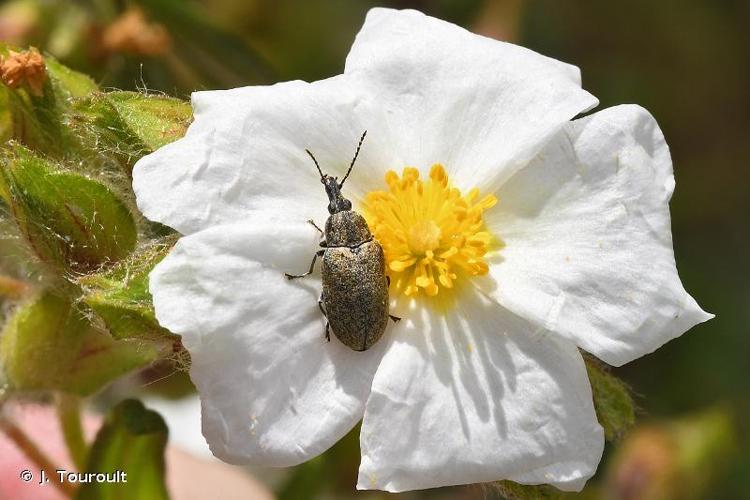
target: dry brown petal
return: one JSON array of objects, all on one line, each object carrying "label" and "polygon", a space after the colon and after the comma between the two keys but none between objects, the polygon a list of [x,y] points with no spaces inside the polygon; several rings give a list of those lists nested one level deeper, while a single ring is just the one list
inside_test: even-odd
[{"label": "dry brown petal", "polygon": [[30,48],[29,50],[20,52],[10,51],[7,57],[0,58],[0,78],[4,84],[14,89],[24,85],[32,95],[39,96],[43,96],[43,89],[47,76],[45,63],[42,56],[36,48]]},{"label": "dry brown petal", "polygon": [[157,56],[168,52],[171,47],[171,38],[165,27],[161,24],[148,22],[142,10],[138,8],[130,8],[104,30],[102,37],[102,44],[105,50],[112,52],[124,53],[134,55]]}]

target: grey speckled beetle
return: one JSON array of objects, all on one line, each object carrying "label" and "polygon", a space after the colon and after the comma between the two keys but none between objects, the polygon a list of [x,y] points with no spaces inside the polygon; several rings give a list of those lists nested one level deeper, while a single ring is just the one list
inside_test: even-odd
[{"label": "grey speckled beetle", "polygon": [[326,319],[325,337],[330,342],[330,329],[342,343],[356,351],[366,351],[382,337],[389,317],[396,322],[401,318],[389,315],[388,285],[390,281],[385,272],[385,258],[381,246],[373,237],[363,217],[352,209],[352,203],[342,195],[341,190],[354,165],[367,132],[365,131],[360,140],[353,159],[342,181],[323,173],[313,154],[306,150],[318,169],[329,200],[328,210],[330,214],[323,232],[312,220],[308,221],[325,237],[319,245],[323,248],[315,253],[308,271],[300,275],[284,274],[288,280],[299,278],[312,274],[317,257],[322,257],[322,292],[318,301],[319,308]]}]

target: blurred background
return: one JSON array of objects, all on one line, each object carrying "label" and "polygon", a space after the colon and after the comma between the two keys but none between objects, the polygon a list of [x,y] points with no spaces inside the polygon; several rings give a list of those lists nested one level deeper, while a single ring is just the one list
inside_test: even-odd
[{"label": "blurred background", "polygon": [[[685,287],[714,318],[654,353],[613,372],[631,385],[638,405],[638,426],[614,446],[609,445],[599,472],[581,498],[748,498],[750,494],[750,238],[750,29],[750,3],[746,0],[631,0],[625,3],[588,0],[425,0],[372,2],[363,0],[144,0],[131,2],[111,0],[6,0],[0,4],[0,40],[20,46],[32,45],[57,57],[65,64],[93,76],[104,88],[155,90],[187,99],[192,90],[234,87],[292,79],[315,80],[341,73],[347,51],[369,8],[375,5],[418,9],[488,36],[513,42],[581,67],[584,87],[600,99],[601,108],[622,103],[638,103],[651,111],[660,123],[672,151],[677,187],[671,204],[676,261]],[[356,494],[354,487],[359,456],[355,432],[323,456],[303,466],[285,471],[251,471],[281,498],[378,498],[392,496],[381,493]],[[192,392],[184,374],[151,383],[165,374],[142,374],[127,386],[113,388],[106,397],[147,392],[164,403]],[[500,494],[483,487],[463,487],[399,495],[404,498],[491,498]],[[183,419],[185,433],[197,432],[196,422],[189,419],[191,404],[170,407]]]}]

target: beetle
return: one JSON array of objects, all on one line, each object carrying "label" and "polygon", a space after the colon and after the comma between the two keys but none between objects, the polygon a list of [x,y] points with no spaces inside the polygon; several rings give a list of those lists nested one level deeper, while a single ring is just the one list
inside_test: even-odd
[{"label": "beetle", "polygon": [[361,137],[354,156],[344,177],[340,183],[337,178],[323,173],[315,157],[309,150],[305,150],[315,164],[329,200],[328,208],[329,216],[325,224],[325,230],[321,230],[312,220],[307,221],[319,231],[324,238],[320,243],[321,249],[314,254],[307,272],[297,275],[285,273],[285,277],[290,280],[305,277],[312,273],[318,256],[322,258],[322,291],[318,301],[319,309],[326,319],[325,338],[330,342],[330,331],[344,344],[355,351],[366,351],[382,337],[389,318],[396,322],[401,319],[389,314],[388,288],[391,280],[386,274],[384,253],[381,246],[371,233],[364,218],[352,208],[351,202],[343,196],[341,190],[356,161],[367,132],[366,130]]}]

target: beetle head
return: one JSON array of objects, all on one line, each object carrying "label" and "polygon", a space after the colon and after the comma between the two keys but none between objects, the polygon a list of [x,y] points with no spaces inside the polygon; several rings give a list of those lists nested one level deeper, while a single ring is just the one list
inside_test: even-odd
[{"label": "beetle head", "polygon": [[351,210],[352,206],[351,202],[341,194],[341,190],[352,169],[357,158],[361,147],[367,132],[366,130],[361,137],[354,156],[346,173],[342,181],[339,183],[337,178],[323,173],[315,157],[309,150],[305,150],[312,159],[316,166],[320,174],[321,182],[324,186],[329,200],[328,210],[330,214],[334,214],[343,211]]},{"label": "beetle head", "polygon": [[341,194],[341,190],[342,184],[339,184],[337,178],[324,174],[321,178],[321,182],[324,186],[329,200],[328,210],[331,215],[345,210],[351,210],[352,206],[351,202]]}]

